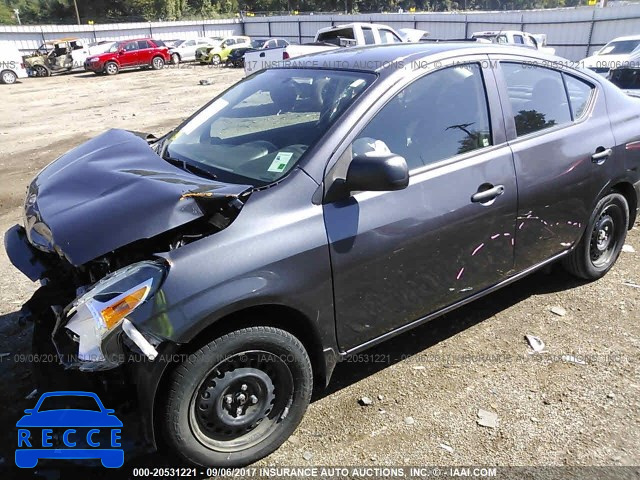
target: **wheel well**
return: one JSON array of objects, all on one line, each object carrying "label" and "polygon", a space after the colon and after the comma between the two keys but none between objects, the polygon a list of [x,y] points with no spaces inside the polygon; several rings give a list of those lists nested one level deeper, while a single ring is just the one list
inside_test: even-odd
[{"label": "wheel well", "polygon": [[[327,380],[322,345],[309,318],[299,311],[290,307],[279,305],[259,305],[240,310],[221,318],[195,335],[190,343],[182,345],[176,354],[189,354],[216,338],[236,330],[253,326],[269,326],[282,329],[292,334],[301,341],[310,358],[314,376],[314,388],[324,388]],[[153,435],[157,445],[161,446],[163,441],[158,422],[158,414],[162,400],[159,401],[157,392],[162,392],[171,372],[176,365],[170,365],[164,371],[161,376],[153,403]]]},{"label": "wheel well", "polygon": [[617,184],[613,186],[611,190],[615,192],[619,193],[624,196],[627,201],[629,208],[629,224],[628,228],[631,229],[635,223],[637,212],[638,205],[637,200],[637,196],[634,188],[631,184],[626,182],[622,182]]}]

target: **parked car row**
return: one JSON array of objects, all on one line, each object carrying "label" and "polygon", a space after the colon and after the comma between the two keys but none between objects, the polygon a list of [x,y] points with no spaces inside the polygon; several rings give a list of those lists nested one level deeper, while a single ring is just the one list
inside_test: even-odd
[{"label": "parked car row", "polygon": [[[192,465],[234,467],[249,465],[277,449],[297,428],[313,395],[329,383],[337,363],[559,261],[576,278],[592,282],[604,276],[614,265],[635,222],[640,194],[640,102],[626,95],[601,76],[528,48],[472,42],[427,45],[403,43],[374,48],[360,47],[322,52],[297,65],[281,65],[256,73],[223,92],[172,131],[149,143],[132,132],[111,129],[51,162],[28,186],[22,223],[6,231],[4,243],[10,262],[41,287],[21,310],[23,318],[33,321],[33,357],[55,359],[50,362],[33,362],[38,391],[48,392],[68,382],[85,382],[105,390],[127,389],[123,402],[135,397],[145,445],[162,445]],[[399,63],[441,64],[428,72],[396,67]]]}]

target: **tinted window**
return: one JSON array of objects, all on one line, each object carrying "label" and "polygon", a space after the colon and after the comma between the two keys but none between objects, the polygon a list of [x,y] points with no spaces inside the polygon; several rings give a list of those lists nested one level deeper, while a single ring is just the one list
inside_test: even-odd
[{"label": "tinted window", "polygon": [[140,41],[138,41],[138,45],[139,49],[143,49],[152,48],[148,41],[142,40]]},{"label": "tinted window", "polygon": [[362,30],[364,38],[365,44],[369,45],[371,44],[375,44],[375,41],[372,29],[364,27]]},{"label": "tinted window", "polygon": [[519,44],[524,44],[524,41],[522,36],[520,35],[514,35],[514,43]]},{"label": "tinted window", "polygon": [[569,75],[564,75],[566,85],[569,96],[573,119],[577,119],[581,117],[587,106],[593,90],[592,86],[581,80]]},{"label": "tinted window", "polygon": [[393,43],[399,43],[402,41],[392,32],[388,30],[382,29],[378,31],[380,36],[381,42],[382,44]]},{"label": "tinted window", "polygon": [[125,45],[124,48],[125,51],[133,51],[138,50],[138,43],[136,42],[130,42]]},{"label": "tinted window", "polygon": [[476,63],[443,69],[420,78],[404,89],[386,105],[372,120],[353,143],[353,155],[363,155],[373,151],[392,152],[404,157],[411,170],[463,153],[491,145],[490,125],[485,90],[480,68]]},{"label": "tinted window", "polygon": [[640,69],[628,68],[620,68],[622,69],[611,70],[610,81],[620,88],[623,89],[640,89]]},{"label": "tinted window", "polygon": [[515,63],[501,63],[507,86],[518,137],[547,128],[571,122],[571,115],[561,73],[557,71],[532,65],[526,65]]}]

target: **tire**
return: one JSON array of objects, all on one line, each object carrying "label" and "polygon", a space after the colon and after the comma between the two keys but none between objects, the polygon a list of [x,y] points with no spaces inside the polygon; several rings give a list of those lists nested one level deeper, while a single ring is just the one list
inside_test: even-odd
[{"label": "tire", "polygon": [[36,65],[32,68],[36,73],[36,77],[47,77],[51,75],[51,73],[48,68],[47,68],[43,65]]},{"label": "tire", "polygon": [[215,53],[212,57],[211,62],[212,65],[216,65],[220,64],[221,60],[221,59],[220,55],[216,54]]},{"label": "tire", "polygon": [[629,208],[625,197],[617,193],[610,193],[601,199],[594,209],[582,238],[578,244],[563,261],[563,265],[568,272],[577,277],[588,280],[596,280],[605,275],[615,263],[625,242],[629,221]]},{"label": "tire", "polygon": [[104,69],[104,73],[111,76],[116,75],[119,71],[119,67],[117,63],[113,62],[109,62],[105,64]]},{"label": "tire", "polygon": [[173,65],[177,65],[180,63],[181,59],[179,54],[177,53],[173,53],[171,56],[171,62]]},{"label": "tire", "polygon": [[165,60],[161,57],[157,56],[152,59],[151,66],[154,70],[159,70],[165,67]]},{"label": "tire", "polygon": [[17,81],[17,77],[16,73],[10,70],[5,70],[0,73],[0,82],[4,84],[13,84]]},{"label": "tire", "polygon": [[237,467],[251,464],[276,450],[293,432],[301,420],[308,406],[312,391],[312,369],[308,355],[301,342],[288,332],[270,327],[253,327],[242,329],[219,337],[198,350],[174,369],[169,378],[166,401],[161,420],[169,446],[189,462],[204,466]]}]

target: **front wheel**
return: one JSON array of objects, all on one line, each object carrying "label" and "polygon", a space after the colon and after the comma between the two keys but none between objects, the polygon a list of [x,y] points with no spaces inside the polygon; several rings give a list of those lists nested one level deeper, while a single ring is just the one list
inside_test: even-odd
[{"label": "front wheel", "polygon": [[48,68],[47,68],[43,65],[35,65],[33,68],[36,77],[46,77],[50,76],[50,72]]},{"label": "front wheel", "polygon": [[591,280],[595,280],[602,277],[611,269],[618,257],[625,242],[629,221],[629,208],[625,197],[617,193],[610,193],[599,201],[591,216],[583,237],[577,246],[565,259],[563,263],[566,269],[572,274],[580,278]]},{"label": "front wheel", "polygon": [[221,63],[221,59],[220,55],[216,54],[214,54],[211,59],[211,64],[213,65],[217,65]]},{"label": "front wheel", "polygon": [[173,53],[171,56],[171,63],[174,65],[178,65],[180,62],[180,55],[177,53]]},{"label": "front wheel", "polygon": [[164,58],[160,57],[154,57],[151,65],[154,70],[159,70],[163,68],[165,64]]},{"label": "front wheel", "polygon": [[300,341],[288,332],[273,327],[252,327],[239,330],[220,337],[199,349],[172,372],[167,390],[168,396],[163,415],[163,422],[168,443],[190,462],[205,466],[234,467],[248,465],[273,452],[290,436],[301,420],[308,406],[312,390],[312,369],[306,350]]},{"label": "front wheel", "polygon": [[104,68],[104,72],[108,75],[116,75],[119,71],[119,66],[114,62],[108,62],[105,66]]}]

